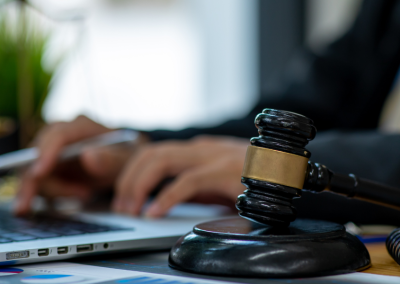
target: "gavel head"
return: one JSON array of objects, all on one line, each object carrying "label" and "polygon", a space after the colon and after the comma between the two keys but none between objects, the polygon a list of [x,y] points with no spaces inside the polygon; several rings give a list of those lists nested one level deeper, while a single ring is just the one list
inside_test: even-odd
[{"label": "gavel head", "polygon": [[296,219],[296,210],[292,204],[292,199],[300,197],[306,175],[308,160],[312,154],[304,147],[316,136],[316,130],[311,119],[299,114],[282,110],[264,109],[255,119],[255,124],[258,129],[259,137],[253,137],[247,151],[245,162],[242,174],[242,182],[247,188],[243,194],[239,195],[236,204],[240,216],[262,224],[282,227],[287,226]]}]

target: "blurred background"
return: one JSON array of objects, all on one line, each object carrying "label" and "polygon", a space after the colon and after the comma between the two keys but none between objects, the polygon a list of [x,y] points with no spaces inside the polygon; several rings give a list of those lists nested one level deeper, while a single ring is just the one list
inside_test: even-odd
[{"label": "blurred background", "polygon": [[41,126],[49,122],[71,120],[81,113],[109,127],[131,127],[143,130],[162,129],[176,130],[191,126],[208,126],[245,115],[256,102],[263,91],[276,86],[277,79],[299,46],[306,45],[317,52],[344,32],[354,19],[360,5],[361,0],[136,0],[40,0],[14,1],[0,0],[0,154],[26,146]]}]

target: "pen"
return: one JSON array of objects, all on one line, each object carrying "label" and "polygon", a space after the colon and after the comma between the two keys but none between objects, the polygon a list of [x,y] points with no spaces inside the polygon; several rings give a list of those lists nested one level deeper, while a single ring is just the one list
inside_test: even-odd
[{"label": "pen", "polygon": [[[137,131],[131,130],[116,130],[111,132],[100,135],[74,143],[65,147],[62,151],[59,158],[60,160],[64,160],[76,157],[82,152],[83,148],[89,145],[99,147],[104,146],[115,145],[125,143],[134,143],[137,139],[139,135]],[[32,147],[0,155],[0,171],[10,170],[31,164],[33,162],[39,157],[39,153],[37,148]]]}]

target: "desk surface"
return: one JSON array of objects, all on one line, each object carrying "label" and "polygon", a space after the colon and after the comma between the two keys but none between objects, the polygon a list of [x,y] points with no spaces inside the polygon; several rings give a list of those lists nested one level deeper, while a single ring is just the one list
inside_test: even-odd
[{"label": "desk surface", "polygon": [[380,243],[376,244],[368,244],[367,247],[371,257],[372,265],[369,269],[362,271],[368,273],[384,275],[395,276],[400,276],[400,266],[392,259],[387,251],[384,243]]},{"label": "desk surface", "polygon": [[[145,272],[169,275],[191,277],[206,279],[212,279],[216,280],[238,282],[256,284],[266,283],[264,279],[254,279],[235,278],[217,277],[202,275],[196,275],[172,269],[168,265],[168,251],[163,252],[145,253],[137,253],[118,255],[111,255],[100,260],[92,259],[88,259],[77,261],[78,263],[98,266],[112,268]],[[383,243],[377,244],[366,245],[371,255],[372,267],[362,272],[368,273],[393,276],[400,276],[400,267],[389,255]],[[267,283],[282,283],[281,280],[274,280],[270,279]]]}]

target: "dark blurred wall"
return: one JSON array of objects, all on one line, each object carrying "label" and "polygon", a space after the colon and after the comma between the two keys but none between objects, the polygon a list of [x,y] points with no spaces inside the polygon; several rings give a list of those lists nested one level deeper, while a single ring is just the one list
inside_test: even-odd
[{"label": "dark blurred wall", "polygon": [[276,78],[286,65],[298,47],[303,44],[305,36],[305,20],[306,0],[259,0],[259,74],[260,90],[263,91],[268,85],[270,87],[276,83]]}]

